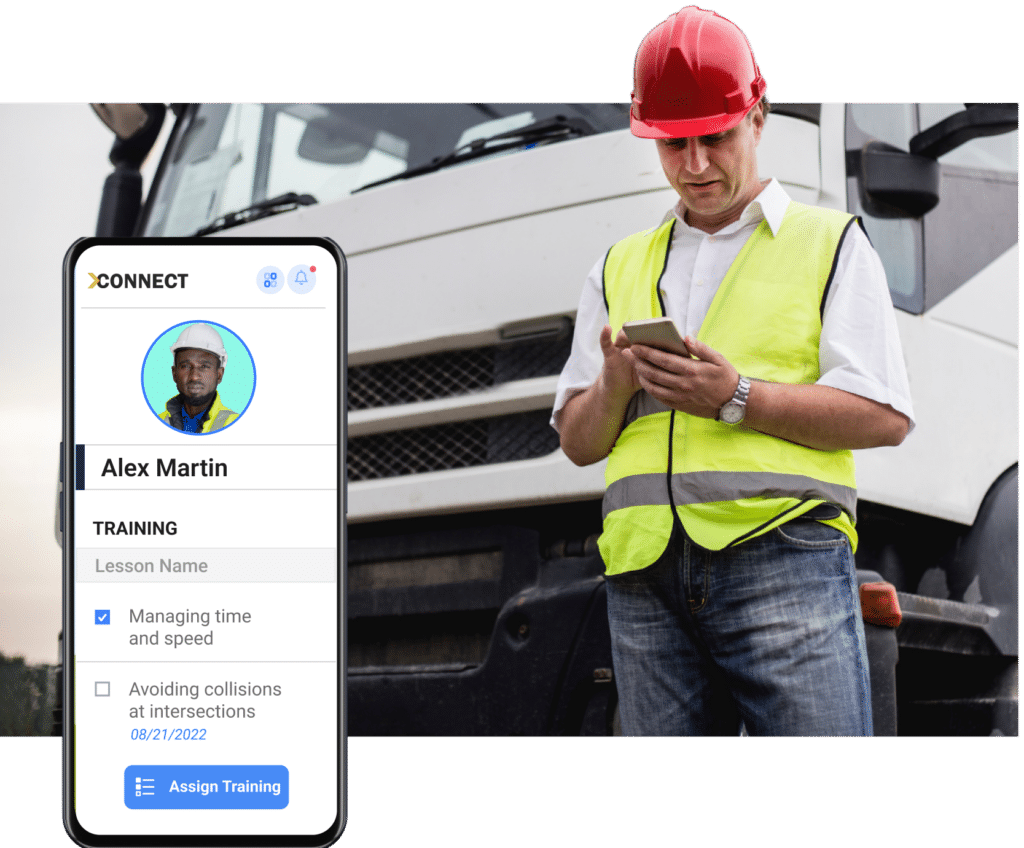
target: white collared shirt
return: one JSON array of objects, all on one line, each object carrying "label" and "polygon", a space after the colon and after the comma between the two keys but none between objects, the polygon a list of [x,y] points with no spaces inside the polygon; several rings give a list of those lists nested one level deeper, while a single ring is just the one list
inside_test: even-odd
[{"label": "white collared shirt", "polygon": [[[837,388],[886,404],[907,416],[914,427],[909,386],[892,304],[881,260],[859,226],[852,226],[843,242],[833,281],[826,299],[819,349],[820,378],[816,383]],[[763,219],[775,234],[781,224],[791,198],[774,178],[742,211],[740,218],[712,235],[686,224],[681,200],[665,219],[676,218],[671,247],[660,287],[667,315],[673,319],[683,336],[696,336],[721,283],[740,250]],[[551,425],[559,430],[561,409],[571,397],[590,387],[599,376],[603,362],[598,335],[608,320],[602,285],[604,256],[600,257],[588,276],[579,303],[571,353],[558,382]]]}]

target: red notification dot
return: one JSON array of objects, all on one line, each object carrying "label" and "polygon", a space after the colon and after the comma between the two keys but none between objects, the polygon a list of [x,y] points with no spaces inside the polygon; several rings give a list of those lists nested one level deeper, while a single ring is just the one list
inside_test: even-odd
[{"label": "red notification dot", "polygon": [[310,272],[316,273],[316,267],[314,266],[310,266]]}]

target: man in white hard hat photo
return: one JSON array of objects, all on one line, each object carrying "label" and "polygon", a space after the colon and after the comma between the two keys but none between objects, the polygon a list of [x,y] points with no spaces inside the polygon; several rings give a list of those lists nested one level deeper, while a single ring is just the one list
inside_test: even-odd
[{"label": "man in white hard hat photo", "polygon": [[224,376],[227,354],[220,334],[208,324],[196,323],[186,327],[170,347],[173,357],[172,376],[179,393],[167,401],[165,411],[158,416],[170,426],[187,433],[208,434],[224,429],[237,418],[239,414],[222,405],[217,389]]},{"label": "man in white hard hat photo", "polygon": [[[607,459],[600,551],[605,564],[609,623],[622,729],[628,735],[811,735],[872,735],[870,684],[854,562],[857,495],[852,450],[901,443],[914,424],[909,388],[884,270],[859,220],[847,213],[793,202],[777,180],[760,178],[756,152],[768,117],[767,87],[744,33],[731,21],[692,5],[669,17],[646,35],[636,54],[630,123],[633,135],[653,140],[666,178],[680,198],[662,223],[614,244],[590,272],[578,308],[572,352],[559,380],[552,419],[567,457],[580,466]],[[674,320],[689,356],[628,341],[623,323],[666,316]]]}]

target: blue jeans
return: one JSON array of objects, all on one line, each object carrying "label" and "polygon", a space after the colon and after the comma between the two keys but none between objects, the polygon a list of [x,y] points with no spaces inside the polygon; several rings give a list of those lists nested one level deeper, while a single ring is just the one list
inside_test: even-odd
[{"label": "blue jeans", "polygon": [[750,735],[872,735],[869,673],[853,556],[845,534],[814,520],[797,520],[732,548],[714,553],[692,543],[678,527],[664,555],[649,568],[607,578],[608,611],[622,728],[625,735],[737,735],[742,721]]}]

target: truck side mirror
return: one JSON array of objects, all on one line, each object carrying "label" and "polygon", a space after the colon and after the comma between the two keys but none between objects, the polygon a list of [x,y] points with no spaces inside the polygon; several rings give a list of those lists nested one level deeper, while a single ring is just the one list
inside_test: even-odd
[{"label": "truck side mirror", "polygon": [[853,152],[860,177],[858,181],[862,206],[867,213],[879,218],[920,217],[935,207],[939,201],[940,167],[936,160],[904,151],[883,142],[873,141],[865,145],[860,152]]},{"label": "truck side mirror", "polygon": [[116,137],[108,157],[115,168],[104,183],[95,235],[103,237],[129,237],[133,235],[142,202],[142,179],[139,168],[156,141],[167,109],[164,104],[91,104],[95,112]]},{"label": "truck side mirror", "polygon": [[110,154],[111,163],[115,165],[124,164],[138,169],[153,146],[161,129],[166,111],[165,104],[90,104],[103,123],[115,134],[116,138]]},{"label": "truck side mirror", "polygon": [[935,207],[939,201],[940,167],[937,158],[975,138],[1014,131],[1018,124],[1018,105],[1011,104],[965,104],[967,108],[946,118],[910,139],[908,152],[876,140],[870,141],[859,150],[847,150],[847,173],[858,178],[861,205],[868,214],[880,218],[921,217]]}]

